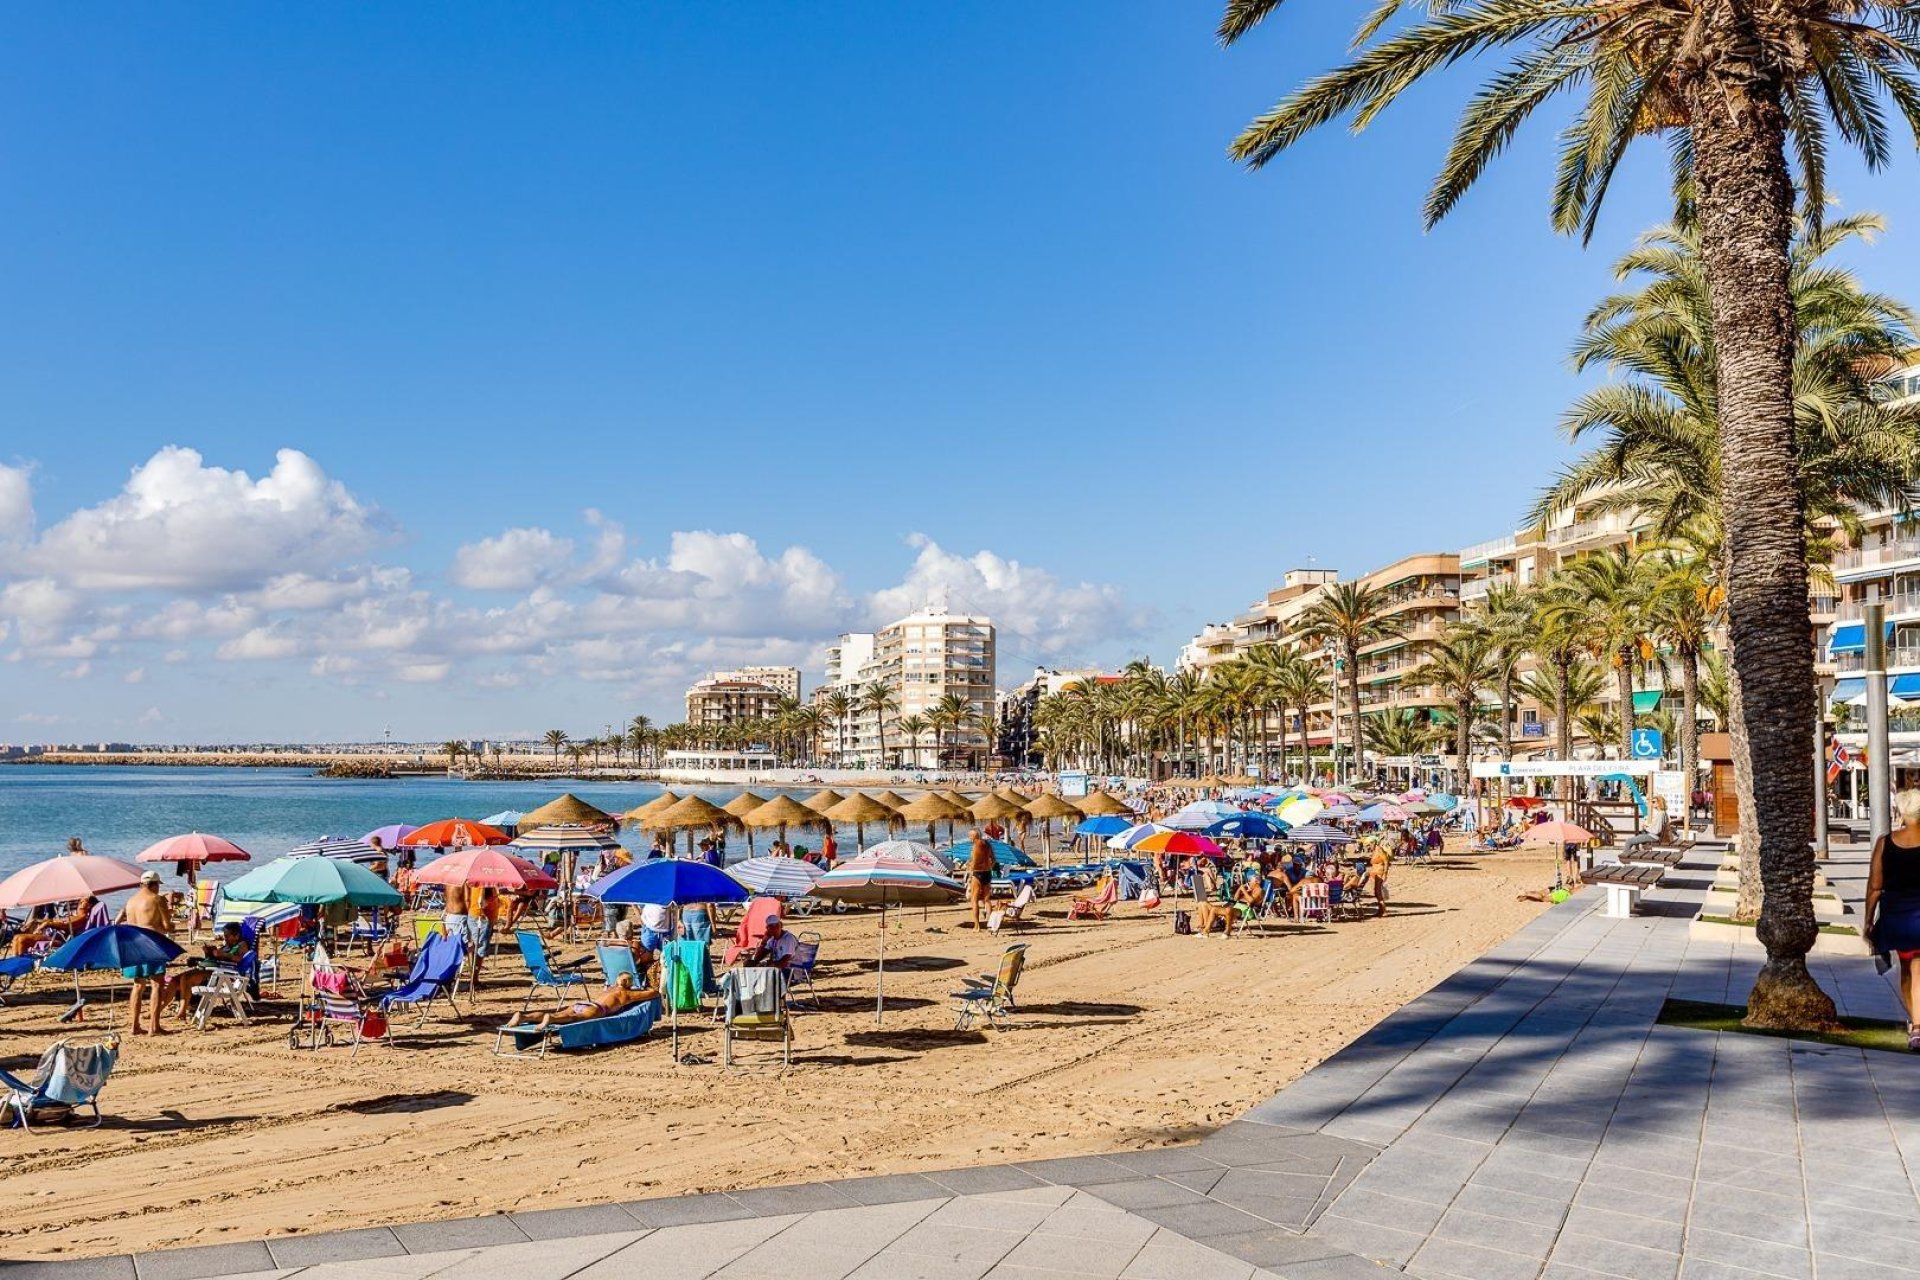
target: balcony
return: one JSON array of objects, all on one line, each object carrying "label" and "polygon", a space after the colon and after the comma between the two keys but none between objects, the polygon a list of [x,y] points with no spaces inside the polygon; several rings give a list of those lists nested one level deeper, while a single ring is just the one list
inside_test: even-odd
[{"label": "balcony", "polygon": [[1834,557],[1834,569],[1843,572],[1865,569],[1906,560],[1920,558],[1920,538],[1900,538],[1876,547],[1843,550]]},{"label": "balcony", "polygon": [[1510,534],[1505,536],[1478,543],[1463,549],[1458,554],[1463,566],[1489,559],[1514,551],[1517,546],[1517,538]]},{"label": "balcony", "polygon": [[[1920,644],[1888,646],[1886,657],[1888,668],[1920,667]],[[1842,674],[1863,672],[1865,668],[1865,654],[1857,652],[1836,655],[1833,661],[1836,672]]]},{"label": "balcony", "polygon": [[[1920,612],[1920,591],[1885,596],[1881,600],[1885,616],[1914,612]],[[1837,610],[1830,609],[1840,621],[1857,621],[1862,620],[1864,601],[1846,601],[1838,605]],[[1822,612],[1819,598],[1815,598],[1812,613]]]}]

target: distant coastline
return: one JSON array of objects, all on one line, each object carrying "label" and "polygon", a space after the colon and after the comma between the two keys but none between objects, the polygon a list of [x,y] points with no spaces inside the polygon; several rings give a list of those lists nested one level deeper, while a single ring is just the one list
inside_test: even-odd
[{"label": "distant coastline", "polygon": [[[261,752],[223,751],[49,752],[0,758],[0,764],[22,766],[44,765],[79,766],[305,768],[314,770],[317,776],[343,778],[445,777],[451,769],[448,757],[431,753],[387,756],[366,754],[290,751]],[[657,781],[657,770],[579,768],[564,760],[517,757],[478,767],[467,765],[454,772],[472,781],[504,781],[590,779],[602,781]]]}]

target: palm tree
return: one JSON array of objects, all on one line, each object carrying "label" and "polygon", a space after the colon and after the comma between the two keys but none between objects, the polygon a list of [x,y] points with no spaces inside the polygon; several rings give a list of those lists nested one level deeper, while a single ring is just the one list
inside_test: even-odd
[{"label": "palm tree", "polygon": [[898,699],[891,687],[884,681],[876,680],[868,684],[860,696],[860,711],[875,716],[878,736],[879,767],[886,768],[887,753],[885,728],[887,717],[898,709]]},{"label": "palm tree", "polygon": [[448,740],[442,743],[441,750],[448,760],[450,768],[457,766],[459,759],[468,752],[466,746],[463,742],[455,740]]},{"label": "palm tree", "polygon": [[1550,595],[1544,607],[1561,615],[1568,626],[1583,634],[1594,657],[1604,657],[1612,667],[1620,709],[1618,724],[1620,760],[1631,758],[1635,672],[1652,653],[1648,639],[1647,602],[1654,566],[1644,555],[1627,545],[1608,552],[1581,557],[1560,570],[1557,590]]},{"label": "palm tree", "polygon": [[1286,707],[1296,708],[1300,712],[1303,765],[1303,777],[1311,773],[1311,755],[1307,737],[1307,716],[1310,708],[1330,697],[1330,686],[1316,663],[1300,658],[1288,667],[1278,682],[1278,695],[1281,699],[1283,716],[1282,769],[1284,773],[1286,750],[1285,742],[1286,724],[1284,716]]},{"label": "palm tree", "polygon": [[[1668,551],[1648,593],[1648,619],[1652,630],[1668,647],[1679,666],[1682,685],[1682,709],[1677,725],[1682,767],[1689,793],[1697,784],[1701,657],[1710,647],[1720,602],[1718,588],[1710,584],[1701,559]],[[1684,825],[1691,828],[1691,804],[1682,816]]]},{"label": "palm tree", "polygon": [[828,725],[829,717],[821,704],[817,701],[797,708],[792,715],[793,729],[807,745],[807,758],[810,764],[818,759],[820,740]]},{"label": "palm tree", "polygon": [[[1353,58],[1294,93],[1248,127],[1231,148],[1235,158],[1261,166],[1317,126],[1350,115],[1362,126],[1426,74],[1486,51],[1518,50],[1514,61],[1473,98],[1425,207],[1429,225],[1449,211],[1536,108],[1564,89],[1584,89],[1587,99],[1565,130],[1552,211],[1558,229],[1590,235],[1619,161],[1636,135],[1666,135],[1687,218],[1698,221],[1717,353],[1716,383],[1722,472],[1741,479],[1742,501],[1725,508],[1727,612],[1736,692],[1736,766],[1742,811],[1751,813],[1766,896],[1759,928],[1769,956],[1748,999],[1748,1025],[1792,1029],[1836,1027],[1836,1008],[1805,967],[1818,927],[1811,903],[1814,866],[1806,816],[1813,808],[1813,780],[1801,757],[1814,709],[1813,653],[1806,636],[1806,539],[1793,427],[1794,327],[1789,265],[1796,183],[1787,148],[1792,145],[1807,218],[1817,222],[1827,201],[1824,178],[1830,123],[1876,167],[1892,153],[1881,93],[1894,101],[1910,131],[1920,136],[1920,28],[1908,3],[1859,6],[1823,0],[1571,0],[1517,5],[1505,0],[1433,3],[1426,18],[1376,40],[1403,5],[1387,0],[1364,21]],[[1280,0],[1228,0],[1219,36],[1232,44],[1278,7]]]},{"label": "palm tree", "polygon": [[909,750],[913,756],[915,768],[920,768],[919,744],[921,737],[930,729],[926,717],[916,713],[902,717],[898,723],[899,730],[907,738]]},{"label": "palm tree", "polygon": [[1551,579],[1529,595],[1531,635],[1527,647],[1543,666],[1522,682],[1522,691],[1541,705],[1553,708],[1556,725],[1556,759],[1571,760],[1574,705],[1572,694],[1572,675],[1576,665],[1585,659],[1586,648],[1575,611],[1567,604],[1565,584]]},{"label": "palm tree", "polygon": [[927,718],[934,730],[936,738],[936,768],[942,767],[945,757],[945,738],[949,731],[957,732],[969,722],[972,712],[971,706],[957,694],[948,693],[941,696],[927,712]]},{"label": "palm tree", "polygon": [[1404,629],[1404,620],[1386,614],[1387,603],[1381,591],[1358,583],[1334,583],[1324,588],[1315,603],[1302,613],[1296,634],[1303,643],[1321,642],[1333,646],[1345,670],[1351,729],[1351,763],[1357,765],[1360,758],[1359,651],[1364,646],[1399,635]]},{"label": "palm tree", "polygon": [[552,751],[556,759],[569,741],[569,736],[565,731],[558,729],[550,729],[543,734],[543,741]]},{"label": "palm tree", "polygon": [[1500,701],[1499,737],[1502,754],[1508,750],[1513,737],[1513,720],[1515,709],[1514,689],[1520,665],[1527,655],[1531,609],[1526,590],[1503,583],[1489,589],[1478,612],[1470,624],[1486,638],[1496,669],[1494,680]]},{"label": "palm tree", "polygon": [[844,767],[846,751],[846,723],[856,707],[854,699],[845,688],[834,688],[821,699],[819,705],[823,713],[834,725],[836,743],[835,758],[835,767]]},{"label": "palm tree", "polygon": [[1412,710],[1375,712],[1362,718],[1363,742],[1378,756],[1404,757],[1423,754],[1433,745],[1435,738],[1432,723],[1423,720]]},{"label": "palm tree", "polygon": [[1463,794],[1469,772],[1473,728],[1479,714],[1481,692],[1497,679],[1500,669],[1495,644],[1482,630],[1469,626],[1455,626],[1447,636],[1430,649],[1427,661],[1421,669],[1421,677],[1429,683],[1437,685],[1450,704],[1455,715],[1455,754]]}]

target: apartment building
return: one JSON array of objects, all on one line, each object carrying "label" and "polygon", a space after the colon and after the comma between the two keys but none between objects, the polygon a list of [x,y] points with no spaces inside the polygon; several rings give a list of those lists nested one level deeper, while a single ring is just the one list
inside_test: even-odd
[{"label": "apartment building", "polygon": [[686,723],[697,729],[712,730],[772,719],[777,714],[784,695],[778,690],[758,681],[736,678],[737,674],[729,672],[710,675],[698,681],[685,692]]},{"label": "apartment building", "polygon": [[[1825,636],[1823,674],[1832,681],[1829,703],[1853,705],[1864,704],[1865,633],[1861,615],[1864,604],[1876,600],[1883,605],[1890,694],[1895,707],[1920,700],[1920,513],[1883,510],[1864,514],[1864,530],[1856,545],[1836,553],[1831,570],[1831,582],[1814,584],[1813,614],[1818,634]],[[1884,382],[1888,400],[1920,404],[1920,362],[1893,372]]]},{"label": "apartment building", "polygon": [[[949,761],[966,758],[983,761],[993,750],[987,727],[995,716],[996,632],[986,616],[953,613],[940,606],[930,606],[869,634],[847,634],[828,650],[826,681],[813,695],[816,703],[828,701],[835,692],[844,693],[854,705],[825,743],[835,767],[891,768],[897,761],[934,765],[935,745],[930,734],[914,745],[898,730],[901,719],[911,716],[925,717],[951,693],[965,703],[973,722],[963,728],[947,730],[940,740]],[[891,693],[894,705],[882,714],[870,706],[869,690],[878,683]]]},{"label": "apartment building", "polygon": [[717,679],[740,681],[760,684],[772,689],[783,697],[796,701],[801,700],[802,674],[800,668],[792,666],[748,666],[714,674]]}]

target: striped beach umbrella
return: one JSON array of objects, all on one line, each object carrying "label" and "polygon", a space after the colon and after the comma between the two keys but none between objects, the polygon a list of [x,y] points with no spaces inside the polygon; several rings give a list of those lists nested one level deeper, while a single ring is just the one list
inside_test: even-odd
[{"label": "striped beach umbrella", "polygon": [[878,852],[880,846],[823,874],[812,888],[814,897],[880,907],[881,912],[876,1001],[876,1023],[880,1023],[884,1009],[885,912],[890,907],[945,904],[958,900],[963,891],[961,884],[946,873],[933,871],[919,861],[888,857]]},{"label": "striped beach umbrella", "polygon": [[1285,838],[1288,842],[1307,844],[1341,844],[1353,842],[1354,837],[1350,834],[1330,825],[1319,823],[1309,823],[1291,829]]},{"label": "striped beach umbrella", "polygon": [[1173,830],[1172,828],[1160,823],[1147,822],[1129,826],[1105,841],[1108,848],[1122,851],[1132,849],[1141,841],[1153,835]]},{"label": "striped beach umbrella", "polygon": [[328,835],[296,846],[288,851],[283,857],[298,859],[317,857],[345,860],[357,863],[385,863],[387,855],[384,851],[361,839]]},{"label": "striped beach umbrella", "polygon": [[743,860],[727,870],[733,877],[760,895],[785,899],[807,896],[823,872],[818,866],[798,858],[787,856],[763,856]]}]

